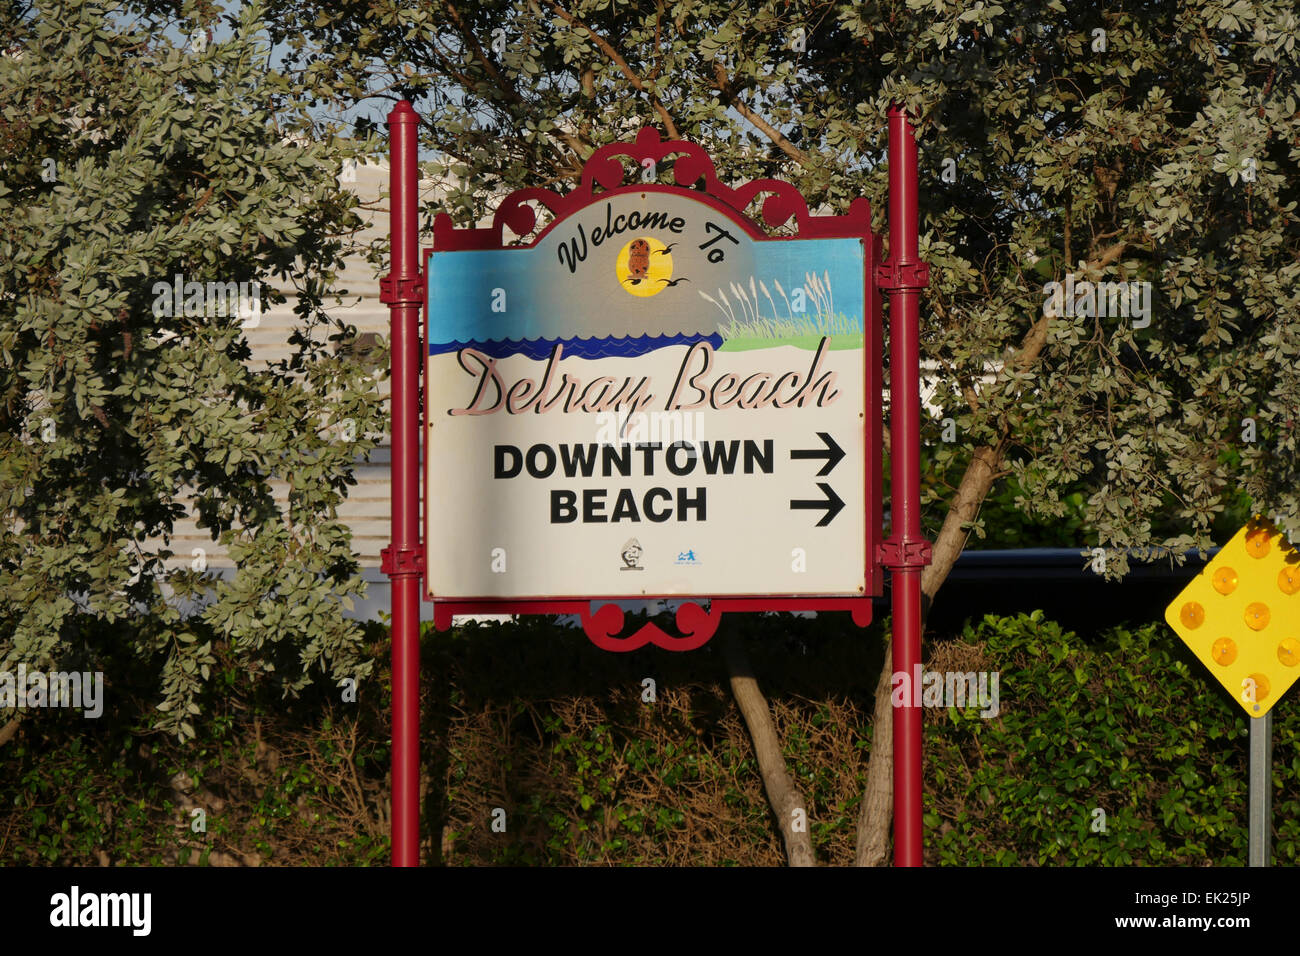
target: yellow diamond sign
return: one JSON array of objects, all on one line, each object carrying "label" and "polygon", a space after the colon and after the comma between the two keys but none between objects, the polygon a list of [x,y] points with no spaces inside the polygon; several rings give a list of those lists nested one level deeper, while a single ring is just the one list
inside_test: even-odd
[{"label": "yellow diamond sign", "polygon": [[1300,676],[1300,555],[1273,525],[1257,517],[1240,530],[1204,569],[1166,609],[1165,620],[1251,717],[1262,717]]}]

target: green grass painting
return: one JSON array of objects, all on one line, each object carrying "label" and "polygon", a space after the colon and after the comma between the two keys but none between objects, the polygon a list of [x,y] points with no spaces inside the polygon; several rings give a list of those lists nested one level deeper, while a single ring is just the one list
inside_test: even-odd
[{"label": "green grass painting", "polygon": [[726,320],[718,325],[723,351],[741,351],[785,345],[812,350],[826,337],[829,350],[862,348],[863,342],[861,318],[834,311],[828,271],[820,277],[806,272],[803,286],[794,290],[794,303],[777,279],[772,283],[785,306],[784,317],[767,285],[751,276],[748,289],[735,281],[730,284],[731,297],[722,289],[718,289],[718,299],[700,290],[700,296],[722,311]]}]

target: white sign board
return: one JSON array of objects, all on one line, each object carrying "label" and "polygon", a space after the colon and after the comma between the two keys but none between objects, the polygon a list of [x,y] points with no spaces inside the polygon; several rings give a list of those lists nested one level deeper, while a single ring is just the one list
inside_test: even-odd
[{"label": "white sign board", "polygon": [[879,495],[867,442],[864,330],[867,324],[865,243],[858,239],[767,239],[713,200],[681,190],[650,186],[607,194],[553,224],[531,248],[433,252],[427,261],[426,492],[426,579],[430,596],[439,599],[560,599],[653,596],[864,596],[869,579],[866,520],[869,496]]}]

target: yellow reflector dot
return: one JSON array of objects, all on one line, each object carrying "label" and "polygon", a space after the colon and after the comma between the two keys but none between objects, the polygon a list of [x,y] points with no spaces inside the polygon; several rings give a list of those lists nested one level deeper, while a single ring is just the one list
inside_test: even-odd
[{"label": "yellow reflector dot", "polygon": [[1271,535],[1267,529],[1260,529],[1249,534],[1245,540],[1245,549],[1250,556],[1256,558],[1264,558],[1270,550],[1270,541]]},{"label": "yellow reflector dot", "polygon": [[1180,612],[1180,619],[1184,625],[1190,628],[1195,628],[1200,626],[1205,620],[1205,613],[1203,607],[1197,602],[1192,601],[1184,604]]},{"label": "yellow reflector dot", "polygon": [[1278,643],[1277,656],[1282,664],[1289,667],[1293,667],[1300,663],[1300,642],[1294,638],[1287,638]]},{"label": "yellow reflector dot", "polygon": [[1218,665],[1225,666],[1229,665],[1237,658],[1237,648],[1235,642],[1229,638],[1224,637],[1216,640],[1212,646],[1212,656]]},{"label": "yellow reflector dot", "polygon": [[1255,708],[1268,697],[1270,686],[1268,678],[1262,674],[1257,672],[1251,674],[1242,680],[1241,697],[1243,701]]},{"label": "yellow reflector dot", "polygon": [[1233,592],[1236,588],[1238,584],[1238,577],[1236,572],[1233,568],[1225,566],[1216,571],[1213,578],[1213,586],[1220,594],[1227,595]]},{"label": "yellow reflector dot", "polygon": [[1300,567],[1292,566],[1286,566],[1278,575],[1277,583],[1280,590],[1287,594],[1294,594],[1300,591]]},{"label": "yellow reflector dot", "polygon": [[1245,614],[1245,624],[1254,630],[1261,630],[1268,625],[1270,618],[1269,608],[1261,602],[1254,602],[1247,606]]}]

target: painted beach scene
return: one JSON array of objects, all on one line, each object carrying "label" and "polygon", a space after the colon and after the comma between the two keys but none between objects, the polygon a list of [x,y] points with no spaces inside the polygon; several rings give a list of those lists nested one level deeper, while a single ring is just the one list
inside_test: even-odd
[{"label": "painted beach scene", "polygon": [[638,192],[621,194],[576,213],[556,225],[530,248],[435,252],[428,262],[428,348],[431,355],[471,348],[498,357],[520,354],[542,360],[560,343],[566,356],[577,358],[631,357],[658,349],[707,342],[718,351],[750,351],[785,346],[806,350],[862,348],[865,310],[863,242],[854,238],[756,239],[732,219],[689,197]]}]

